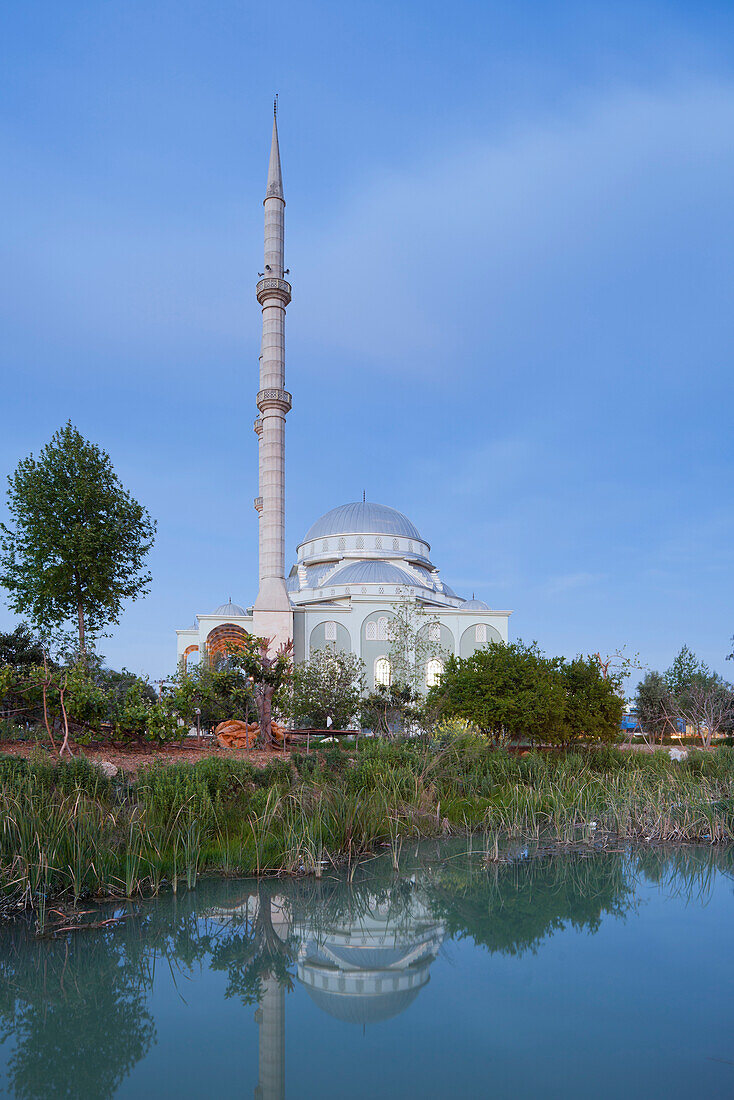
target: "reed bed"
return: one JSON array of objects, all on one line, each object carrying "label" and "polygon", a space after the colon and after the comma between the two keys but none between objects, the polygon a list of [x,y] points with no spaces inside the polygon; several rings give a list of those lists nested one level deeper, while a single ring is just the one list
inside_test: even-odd
[{"label": "reed bed", "polygon": [[164,886],[193,889],[201,872],[237,875],[279,873],[320,875],[329,865],[346,864],[352,869],[377,848],[391,848],[395,864],[406,839],[478,832],[519,839],[600,846],[611,841],[724,843],[734,841],[734,749],[693,753],[686,762],[671,762],[665,753],[646,755],[603,749],[515,756],[492,749],[480,740],[466,736],[439,747],[427,741],[364,742],[357,752],[336,747],[321,755],[296,755],[291,762],[277,760],[262,770],[242,761],[213,758],[191,765],[152,766],[131,781],[122,773],[111,780],[83,758],[55,764],[40,756],[29,759],[0,757],[0,914],[7,916],[26,908],[36,909],[41,924],[48,904],[57,897],[124,896],[156,893]]}]

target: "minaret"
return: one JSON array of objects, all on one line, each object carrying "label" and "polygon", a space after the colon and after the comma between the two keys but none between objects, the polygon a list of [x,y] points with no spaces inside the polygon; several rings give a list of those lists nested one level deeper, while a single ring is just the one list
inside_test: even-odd
[{"label": "minaret", "polygon": [[285,418],[291,407],[291,396],[285,389],[285,313],[291,298],[291,287],[284,277],[284,199],[278,140],[276,100],[264,210],[264,277],[257,283],[257,297],[262,309],[263,324],[260,363],[260,381],[257,404],[261,414],[254,423],[259,442],[259,496],[254,503],[259,515],[259,591],[254,606],[254,630],[257,635],[273,637],[275,645],[292,638],[292,610],[285,583]]}]

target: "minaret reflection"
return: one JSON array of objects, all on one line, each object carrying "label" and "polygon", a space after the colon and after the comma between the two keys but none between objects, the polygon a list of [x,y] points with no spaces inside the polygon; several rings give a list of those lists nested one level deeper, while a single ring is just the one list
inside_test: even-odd
[{"label": "minaret reflection", "polygon": [[259,1073],[256,1100],[285,1100],[285,993],[291,982],[285,965],[296,958],[298,979],[316,1006],[340,1021],[365,1025],[387,1020],[406,1010],[430,979],[430,968],[443,942],[445,930],[419,898],[411,881],[402,880],[390,888],[372,892],[368,889],[345,889],[343,883],[322,882],[286,895],[276,894],[264,883],[255,894],[235,905],[209,910],[207,917],[236,927],[245,924],[260,957],[260,1000],[255,1016],[259,1029]]}]

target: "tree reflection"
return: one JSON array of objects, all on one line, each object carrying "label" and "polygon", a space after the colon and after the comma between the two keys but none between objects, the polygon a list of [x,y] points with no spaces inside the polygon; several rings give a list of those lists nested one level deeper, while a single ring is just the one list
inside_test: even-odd
[{"label": "tree reflection", "polygon": [[537,950],[544,940],[567,926],[595,933],[605,915],[617,918],[624,916],[633,904],[633,888],[621,853],[601,853],[585,858],[563,855],[548,855],[541,859],[523,859],[504,865],[484,867],[477,858],[441,863],[427,870],[424,888],[434,912],[441,914],[451,938],[468,938],[493,952],[515,955]]},{"label": "tree reflection", "polygon": [[139,928],[117,926],[83,939],[31,940],[22,926],[3,932],[0,955],[0,1034],[4,1040],[12,1035],[16,1045],[8,1063],[8,1075],[13,1085],[13,1095],[24,1098],[84,1096],[98,1098],[111,1097],[133,1066],[145,1056],[155,1038],[154,1023],[145,1002],[150,983],[149,962]]}]

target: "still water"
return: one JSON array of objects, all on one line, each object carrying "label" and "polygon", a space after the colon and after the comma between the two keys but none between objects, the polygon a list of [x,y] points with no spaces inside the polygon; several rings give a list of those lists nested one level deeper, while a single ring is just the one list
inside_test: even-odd
[{"label": "still water", "polygon": [[294,881],[202,880],[194,891],[99,910],[93,918],[124,917],[107,927],[38,940],[21,925],[0,931],[0,1093],[16,1097],[258,1097],[263,1098],[524,1097],[734,1097],[734,1033],[732,1026],[734,903],[734,851],[687,847],[578,855],[523,855],[499,864],[462,844],[423,845],[404,854],[398,873],[387,856],[363,866],[350,883],[340,874]]}]

